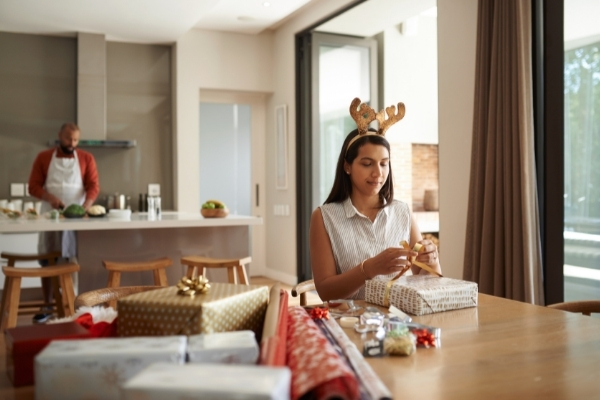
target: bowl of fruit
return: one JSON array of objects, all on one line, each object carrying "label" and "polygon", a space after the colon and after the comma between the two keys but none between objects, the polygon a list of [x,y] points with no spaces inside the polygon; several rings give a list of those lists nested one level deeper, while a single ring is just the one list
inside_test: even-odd
[{"label": "bowl of fruit", "polygon": [[226,217],[229,213],[228,209],[224,203],[218,200],[208,200],[202,204],[201,209],[201,214],[206,218],[222,218]]}]

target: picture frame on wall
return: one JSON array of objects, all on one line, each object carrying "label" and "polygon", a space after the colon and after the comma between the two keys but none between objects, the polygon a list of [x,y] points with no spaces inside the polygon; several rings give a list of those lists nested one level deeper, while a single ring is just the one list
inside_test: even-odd
[{"label": "picture frame on wall", "polygon": [[275,107],[275,129],[277,150],[276,169],[276,189],[281,190],[287,190],[288,186],[288,174],[287,167],[288,163],[287,156],[288,152],[287,133],[287,105],[280,105]]}]

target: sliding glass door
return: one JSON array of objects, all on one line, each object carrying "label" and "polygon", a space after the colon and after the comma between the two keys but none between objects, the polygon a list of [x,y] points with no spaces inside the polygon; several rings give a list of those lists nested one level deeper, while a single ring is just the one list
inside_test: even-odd
[{"label": "sliding glass door", "polygon": [[577,0],[564,0],[564,115],[565,121],[564,144],[564,301],[600,299],[600,90],[600,25],[597,20],[600,13],[600,2],[593,2]]}]

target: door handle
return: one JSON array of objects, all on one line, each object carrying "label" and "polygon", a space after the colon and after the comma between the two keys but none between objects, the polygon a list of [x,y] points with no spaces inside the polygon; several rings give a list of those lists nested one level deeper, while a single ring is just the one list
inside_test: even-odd
[{"label": "door handle", "polygon": [[255,185],[256,191],[255,195],[256,199],[256,207],[259,207],[259,184],[257,184]]}]

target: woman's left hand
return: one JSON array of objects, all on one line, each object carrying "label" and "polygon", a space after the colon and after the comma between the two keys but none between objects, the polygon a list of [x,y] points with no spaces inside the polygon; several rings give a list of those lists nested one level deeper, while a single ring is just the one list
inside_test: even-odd
[{"label": "woman's left hand", "polygon": [[437,247],[433,242],[427,239],[416,242],[423,246],[422,250],[418,254],[415,260],[421,262],[430,266],[437,271],[439,271],[439,255]]}]

